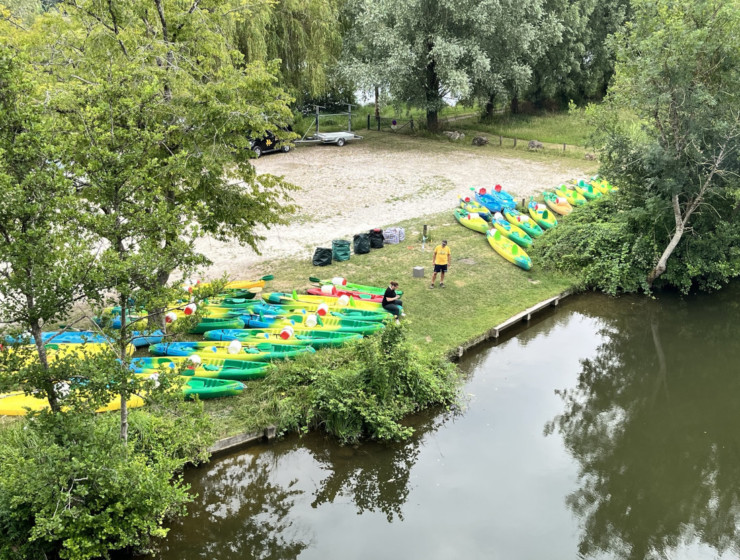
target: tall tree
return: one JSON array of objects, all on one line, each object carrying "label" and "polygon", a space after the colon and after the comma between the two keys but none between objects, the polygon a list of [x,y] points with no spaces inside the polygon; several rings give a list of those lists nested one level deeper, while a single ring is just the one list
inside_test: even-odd
[{"label": "tall tree", "polygon": [[479,40],[480,30],[488,24],[487,11],[492,1],[414,0],[391,1],[387,0],[350,0],[348,8],[354,16],[354,28],[348,36],[355,48],[345,50],[346,56],[342,63],[343,72],[351,76],[358,85],[367,90],[379,86],[385,87],[395,100],[423,108],[426,112],[427,127],[432,131],[438,128],[438,112],[446,105],[445,97],[465,98],[471,95],[473,84],[491,70],[490,61]]},{"label": "tall tree", "polygon": [[[58,128],[66,135],[64,167],[87,206],[85,227],[105,241],[101,260],[121,309],[123,330],[118,349],[120,360],[127,362],[127,320],[133,305],[161,306],[167,299],[166,287],[174,270],[184,273],[208,260],[194,251],[193,238],[208,234],[220,239],[235,238],[258,250],[257,227],[285,223],[293,207],[285,202],[292,187],[276,177],[256,174],[251,164],[248,135],[260,136],[287,123],[289,97],[275,85],[275,68],[260,63],[243,66],[241,56],[227,40],[236,13],[243,18],[248,6],[244,2],[194,1],[189,4],[165,4],[161,0],[108,2],[66,0],[61,5],[65,12],[51,13],[38,24],[45,32],[32,47],[38,63],[50,78],[45,90],[58,117]],[[126,401],[132,390],[122,370],[120,382],[121,404],[121,438],[127,438]]]},{"label": "tall tree", "polygon": [[237,44],[247,63],[279,60],[280,85],[289,91],[296,99],[299,105],[308,99],[322,96],[330,87],[330,72],[340,54],[341,38],[340,7],[344,0],[279,0],[257,4],[253,7],[250,16],[239,20],[236,26]]},{"label": "tall tree", "polygon": [[[605,171],[612,177],[625,177],[625,183],[638,191],[659,214],[671,218],[674,226],[663,234],[664,246],[647,279],[650,285],[666,271],[668,260],[692,227],[694,216],[705,210],[716,216],[701,224],[710,231],[728,217],[726,199],[737,197],[740,141],[740,105],[738,98],[740,87],[740,4],[735,0],[705,1],[680,4],[662,0],[657,2],[634,1],[635,20],[620,49],[616,81],[608,103],[602,113],[605,153]],[[640,121],[640,128],[626,126],[615,118],[615,111],[632,111]],[[716,210],[710,210],[709,203],[715,205]]]},{"label": "tall tree", "polygon": [[491,118],[497,100],[516,98],[527,89],[532,78],[533,67],[550,47],[561,41],[562,25],[555,14],[546,11],[543,0],[527,0],[523,2],[515,2],[511,0],[501,0],[480,5],[486,20],[477,32],[481,46],[490,61],[490,72],[484,73],[475,83],[473,96],[485,109],[485,116]]},{"label": "tall tree", "polygon": [[[60,146],[64,138],[49,125],[47,112],[41,103],[35,101],[35,87],[21,53],[14,47],[0,45],[0,199],[0,315],[5,325],[14,325],[29,332],[36,347],[36,357],[20,352],[14,361],[6,356],[9,377],[32,390],[41,390],[48,398],[52,411],[60,410],[58,383],[67,381],[63,368],[51,368],[41,333],[45,325],[64,317],[75,303],[91,292],[95,279],[92,253],[84,248],[91,245],[91,236],[85,232],[79,219],[83,209],[70,178],[60,165]],[[0,30],[11,33],[11,28],[0,26]]]},{"label": "tall tree", "polygon": [[565,105],[571,99],[581,102],[590,99],[600,99],[606,92],[606,87],[613,74],[615,57],[611,37],[620,30],[630,11],[630,0],[611,0],[604,2],[596,0],[545,0],[544,5],[545,12],[560,22],[562,33],[549,44],[543,55],[534,61],[534,73],[531,87],[523,92],[538,105],[551,98]]}]

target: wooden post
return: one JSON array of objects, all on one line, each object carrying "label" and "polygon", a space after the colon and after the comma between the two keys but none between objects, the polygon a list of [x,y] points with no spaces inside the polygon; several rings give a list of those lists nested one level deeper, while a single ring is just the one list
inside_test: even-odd
[{"label": "wooden post", "polygon": [[367,119],[367,130],[370,130],[370,115],[368,112]]},{"label": "wooden post", "polygon": [[319,132],[319,109],[320,109],[318,105],[315,106],[316,112],[316,134],[320,133]]},{"label": "wooden post", "polygon": [[566,143],[563,143],[563,150],[565,153],[566,149]]},{"label": "wooden post", "polygon": [[411,131],[414,131],[414,125],[413,116],[411,116],[410,119],[410,127]]},{"label": "wooden post", "polygon": [[514,138],[514,148],[516,148],[517,143],[517,139],[515,136]]},{"label": "wooden post", "polygon": [[501,148],[502,144],[502,137],[500,134],[499,139],[499,145]]}]

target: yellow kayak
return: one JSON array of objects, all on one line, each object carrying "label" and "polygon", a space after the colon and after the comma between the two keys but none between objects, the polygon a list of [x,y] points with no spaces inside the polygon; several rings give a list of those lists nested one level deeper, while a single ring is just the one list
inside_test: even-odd
[{"label": "yellow kayak", "polygon": [[[49,408],[49,404],[47,399],[24,394],[21,390],[13,392],[0,394],[0,415],[15,416],[26,415],[29,411],[41,411]],[[120,410],[120,397],[115,397],[106,405],[98,409],[97,412]],[[128,408],[140,407],[144,405],[144,400],[138,396],[132,396],[127,402]]]},{"label": "yellow kayak", "polygon": [[[117,347],[104,343],[97,343],[89,342],[84,344],[76,343],[50,343],[45,345],[47,354],[47,358],[50,362],[56,359],[74,355],[81,358],[102,353],[108,351],[116,351]],[[20,346],[12,346],[3,348],[5,352],[21,351],[27,353],[29,362],[33,361],[37,359],[36,345],[22,345]],[[134,354],[135,348],[132,344],[128,344],[126,350],[129,356]]]},{"label": "yellow kayak", "polygon": [[480,217],[488,221],[492,220],[491,219],[491,212],[486,208],[473,199],[469,196],[459,196],[459,207],[465,210],[470,213],[478,213]]},{"label": "yellow kayak", "polygon": [[587,201],[586,198],[574,189],[564,184],[555,189],[555,194],[560,197],[564,197],[572,207],[585,205]]},{"label": "yellow kayak", "polygon": [[567,198],[548,191],[543,192],[544,200],[547,206],[554,212],[563,216],[570,214],[573,209]]},{"label": "yellow kayak", "polygon": [[557,226],[557,220],[552,212],[547,210],[547,207],[534,201],[531,201],[528,207],[529,213],[532,218],[536,222],[545,230],[550,229]]},{"label": "yellow kayak", "polygon": [[519,246],[504,236],[498,230],[492,229],[486,233],[488,242],[494,250],[507,260],[525,270],[530,270],[532,266],[532,261],[525,251]]},{"label": "yellow kayak", "polygon": [[485,233],[488,229],[490,224],[477,213],[469,212],[462,208],[455,208],[454,213],[455,217],[460,224],[467,228],[480,233]]},{"label": "yellow kayak", "polygon": [[328,296],[298,294],[294,293],[292,294],[277,292],[261,293],[263,299],[268,303],[277,305],[294,303],[325,304],[332,308],[346,308],[380,312],[384,311],[380,302],[367,301],[354,299],[347,296],[334,297]]}]

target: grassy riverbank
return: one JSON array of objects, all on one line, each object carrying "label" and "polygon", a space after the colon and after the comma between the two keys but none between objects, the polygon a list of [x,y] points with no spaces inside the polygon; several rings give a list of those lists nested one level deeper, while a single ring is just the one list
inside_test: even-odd
[{"label": "grassy riverbank", "polygon": [[[399,282],[407,315],[403,328],[408,341],[423,355],[447,355],[457,347],[533,304],[558,294],[573,285],[573,278],[543,270],[535,260],[533,271],[525,272],[505,261],[492,250],[484,236],[462,227],[456,222],[451,211],[394,224],[405,228],[407,238],[402,243],[373,250],[367,255],[352,255],[351,260],[322,268],[313,267],[309,259],[286,259],[269,263],[245,276],[255,277],[270,273],[276,276],[267,289],[279,291],[303,290],[310,285],[308,278],[312,276],[324,278],[343,276],[354,282],[383,286],[393,279]],[[206,410],[213,418],[219,437],[260,429],[271,423],[282,427],[281,407],[264,399],[280,400],[281,395],[274,392],[265,393],[259,386],[265,382],[258,381],[251,384],[248,391],[238,397],[205,402]],[[452,260],[444,288],[429,289],[433,247],[443,239],[447,239],[452,252]],[[425,278],[412,278],[412,269],[421,265],[425,270]],[[430,239],[422,245],[421,233],[426,223]]]}]

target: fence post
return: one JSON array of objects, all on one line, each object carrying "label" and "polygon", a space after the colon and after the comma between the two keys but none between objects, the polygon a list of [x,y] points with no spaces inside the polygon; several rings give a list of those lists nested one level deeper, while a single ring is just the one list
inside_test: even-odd
[{"label": "fence post", "polygon": [[367,117],[367,130],[370,130],[370,115],[368,112]]},{"label": "fence post", "polygon": [[566,143],[563,143],[563,152],[567,151],[566,150]]},{"label": "fence post", "polygon": [[514,138],[514,148],[516,148],[517,143],[517,139],[515,136]]},{"label": "fence post", "polygon": [[501,148],[502,144],[502,137],[500,134],[499,139],[499,145]]},{"label": "fence post", "polygon": [[411,116],[410,119],[410,127],[411,131],[414,131],[414,125],[413,116]]}]

